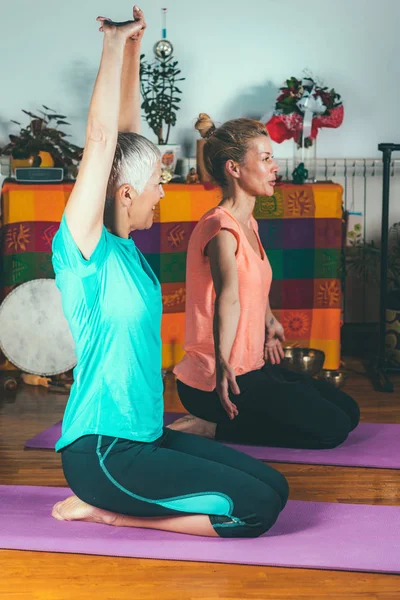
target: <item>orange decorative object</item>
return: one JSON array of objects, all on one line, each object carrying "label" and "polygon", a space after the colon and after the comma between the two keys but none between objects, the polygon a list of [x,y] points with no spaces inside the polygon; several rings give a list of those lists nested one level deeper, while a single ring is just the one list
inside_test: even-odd
[{"label": "orange decorative object", "polygon": [[45,167],[50,168],[54,167],[54,162],[53,158],[49,152],[40,152],[39,155],[42,161],[40,165],[40,167]]},{"label": "orange decorative object", "polygon": [[171,151],[166,151],[162,156],[162,164],[168,167],[172,165],[174,161],[174,153]]}]

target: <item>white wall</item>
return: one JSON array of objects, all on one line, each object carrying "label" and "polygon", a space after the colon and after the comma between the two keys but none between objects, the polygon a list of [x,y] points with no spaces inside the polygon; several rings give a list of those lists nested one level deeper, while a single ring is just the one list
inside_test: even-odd
[{"label": "white wall", "polygon": [[[381,141],[400,141],[398,56],[400,48],[395,46],[400,20],[400,0],[261,0],[168,0],[140,0],[148,23],[143,49],[150,58],[153,44],[161,36],[161,6],[168,5],[168,37],[174,44],[176,56],[187,79],[181,84],[184,91],[181,111],[171,141],[183,143],[186,155],[193,155],[196,136],[191,127],[198,112],[205,111],[218,121],[241,116],[261,116],[269,109],[283,80],[290,75],[301,76],[303,67],[307,67],[342,94],[345,107],[345,122],[339,130],[323,130],[318,140],[318,155],[326,157],[378,157],[377,144]],[[0,0],[0,141],[4,141],[9,130],[9,120],[24,118],[20,108],[34,109],[43,103],[67,114],[73,125],[74,141],[82,144],[88,104],[99,61],[102,40],[95,18],[100,13],[120,21],[130,17],[130,3],[125,0],[35,0]],[[292,144],[288,142],[275,148],[276,156],[292,156]]]}]

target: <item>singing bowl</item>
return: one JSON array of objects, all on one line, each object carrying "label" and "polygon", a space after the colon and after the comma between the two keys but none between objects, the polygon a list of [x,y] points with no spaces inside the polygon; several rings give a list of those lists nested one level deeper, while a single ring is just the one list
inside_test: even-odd
[{"label": "singing bowl", "polygon": [[313,376],[317,375],[321,370],[325,360],[325,355],[323,351],[311,348],[287,347],[282,350],[284,350],[285,356],[281,365],[293,371]]},{"label": "singing bowl", "polygon": [[337,388],[339,388],[343,386],[345,382],[347,377],[343,371],[333,370],[323,370],[319,377],[321,379],[327,381]]}]

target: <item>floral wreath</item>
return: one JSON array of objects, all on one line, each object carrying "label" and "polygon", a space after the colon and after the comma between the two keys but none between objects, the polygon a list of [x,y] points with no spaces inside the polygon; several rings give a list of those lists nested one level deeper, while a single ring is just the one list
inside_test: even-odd
[{"label": "floral wreath", "polygon": [[333,89],[329,89],[318,84],[310,75],[301,80],[292,77],[286,81],[286,86],[281,87],[272,116],[266,124],[267,129],[272,140],[279,143],[289,139],[294,139],[298,146],[311,147],[317,136],[319,129],[323,127],[336,128],[342,124],[344,116],[344,110],[340,95]]}]

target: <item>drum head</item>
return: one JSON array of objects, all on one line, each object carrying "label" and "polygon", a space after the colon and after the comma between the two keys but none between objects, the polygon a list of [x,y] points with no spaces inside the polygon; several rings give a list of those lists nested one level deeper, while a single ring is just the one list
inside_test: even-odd
[{"label": "drum head", "polygon": [[53,279],[38,279],[20,285],[7,296],[0,307],[0,348],[9,361],[24,372],[45,376],[49,376],[63,373],[73,368],[76,362],[74,343],[69,327],[62,310],[61,295]]}]

